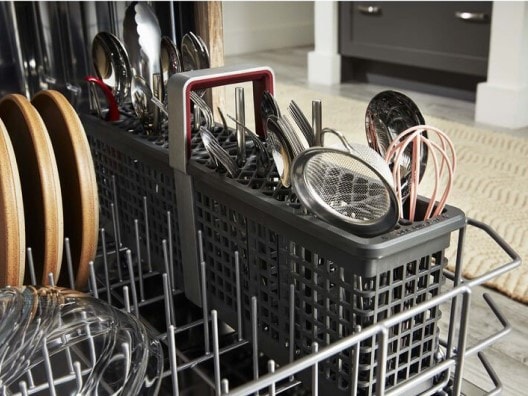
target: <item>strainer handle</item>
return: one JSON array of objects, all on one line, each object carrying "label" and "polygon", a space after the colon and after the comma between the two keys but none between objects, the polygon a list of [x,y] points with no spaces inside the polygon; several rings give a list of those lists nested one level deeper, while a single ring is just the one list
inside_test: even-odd
[{"label": "strainer handle", "polygon": [[349,152],[354,151],[355,151],[348,141],[345,137],[343,133],[339,131],[332,128],[327,128],[322,129],[321,136],[321,145],[324,146],[324,136],[326,133],[330,133],[338,137],[343,145]]}]

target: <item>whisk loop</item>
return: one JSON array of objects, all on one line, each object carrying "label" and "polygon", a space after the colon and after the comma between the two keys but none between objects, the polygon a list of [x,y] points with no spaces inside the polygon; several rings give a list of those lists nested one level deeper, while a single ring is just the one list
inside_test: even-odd
[{"label": "whisk loop", "polygon": [[[453,143],[445,133],[436,127],[425,125],[418,125],[409,128],[400,134],[394,139],[386,150],[385,161],[392,166],[392,173],[398,197],[398,204],[402,218],[404,218],[401,176],[401,168],[407,165],[402,162],[407,160],[404,153],[410,145],[412,145],[411,174],[409,185],[409,209],[407,219],[411,222],[415,220],[418,191],[418,187],[420,180],[420,160],[422,147],[427,147],[434,166],[434,181],[433,190],[422,221],[437,216],[442,213],[453,184],[453,178],[456,168],[456,156]],[[436,204],[438,192],[441,186],[446,171],[447,177],[444,190]],[[427,131],[438,137],[438,144],[426,135]]]}]

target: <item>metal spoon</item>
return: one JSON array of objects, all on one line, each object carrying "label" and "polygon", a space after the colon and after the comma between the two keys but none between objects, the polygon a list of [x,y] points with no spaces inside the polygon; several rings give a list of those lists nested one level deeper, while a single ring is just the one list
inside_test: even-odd
[{"label": "metal spoon", "polygon": [[168,79],[174,74],[182,71],[182,62],[179,50],[173,41],[167,36],[163,36],[161,39],[160,48],[160,65],[163,81],[164,92],[165,92],[163,100],[165,103],[166,99],[166,96]]},{"label": "metal spoon", "polygon": [[183,36],[181,43],[181,47],[182,65],[184,71],[190,71],[194,70],[199,69],[198,50],[196,47],[195,41],[192,38],[192,31]]},{"label": "metal spoon", "polygon": [[[183,70],[187,71],[203,69],[210,67],[209,54],[206,45],[200,37],[191,32],[189,32],[183,36],[181,44],[181,53]],[[195,91],[202,97],[203,97],[206,91],[205,89]]]},{"label": "metal spoon", "polygon": [[261,101],[260,106],[260,110],[261,118],[263,126],[263,130],[266,130],[267,126],[267,122],[270,116],[280,117],[281,113],[278,105],[275,99],[272,94],[268,91],[264,91]]},{"label": "metal spoon", "polygon": [[191,32],[190,34],[192,39],[195,43],[195,46],[198,50],[199,69],[205,69],[210,68],[210,57],[209,53],[208,48],[204,40],[199,36]]},{"label": "metal spoon", "polygon": [[110,87],[117,102],[123,104],[130,94],[130,88],[132,72],[127,53],[123,45],[117,37],[110,33],[106,32],[99,32],[94,38],[92,44],[92,60],[97,75],[104,83]]}]

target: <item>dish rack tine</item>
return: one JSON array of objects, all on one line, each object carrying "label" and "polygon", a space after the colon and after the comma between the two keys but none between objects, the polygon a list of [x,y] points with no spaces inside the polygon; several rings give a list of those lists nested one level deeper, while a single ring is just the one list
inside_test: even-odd
[{"label": "dish rack tine", "polygon": [[295,357],[295,340],[294,342],[295,334],[295,286],[292,282],[289,286],[289,362],[292,363]]},{"label": "dish rack tine", "polygon": [[229,383],[228,379],[222,379],[221,382],[221,391],[222,395],[225,395],[229,393]]},{"label": "dish rack tine", "polygon": [[69,284],[71,289],[75,289],[75,284],[73,266],[71,251],[70,240],[68,237],[64,237],[64,252],[66,259],[67,268]]},{"label": "dish rack tine", "polygon": [[108,260],[106,241],[106,233],[104,228],[100,228],[100,234],[102,249],[102,254],[103,266],[105,282],[107,301],[110,305],[112,300],[112,295],[111,291],[109,271]]},{"label": "dish rack tine", "polygon": [[[89,265],[89,273],[92,292],[92,293],[95,298],[99,298],[99,294],[98,291],[96,278],[94,266],[94,262],[90,260]],[[50,285],[51,283],[53,274],[50,273]]]},{"label": "dish rack tine", "polygon": [[209,316],[207,295],[206,282],[206,263],[202,260],[200,263],[201,286],[202,302],[203,321],[204,333],[204,350],[206,354],[210,353],[209,332]]},{"label": "dish rack tine", "polygon": [[133,268],[132,255],[131,250],[127,248],[126,253],[126,258],[129,274],[131,289],[133,306],[136,317],[139,317],[139,309],[136,288],[135,277]]},{"label": "dish rack tine", "polygon": [[48,284],[53,287],[54,286],[55,286],[54,276],[52,272],[48,273]]},{"label": "dish rack tine", "polygon": [[481,363],[495,387],[495,389],[488,391],[487,395],[491,396],[492,395],[497,395],[502,394],[503,388],[502,381],[501,383],[500,379],[490,363],[483,352],[478,352],[477,356],[481,362]]},{"label": "dish rack tine", "polygon": [[139,227],[139,223],[138,219],[134,219],[134,229],[135,235],[136,253],[138,270],[139,288],[140,301],[143,302],[145,301],[144,286],[143,276],[142,261],[140,244]]},{"label": "dish rack tine", "polygon": [[145,233],[146,251],[147,257],[147,261],[148,269],[149,273],[152,272],[152,261],[151,257],[150,238],[149,216],[148,215],[148,206],[147,197],[143,195],[143,205],[144,215]]},{"label": "dish rack tine", "polygon": [[[319,389],[318,380],[318,363],[317,361],[313,364],[312,369],[312,394],[313,396],[317,396],[318,394],[318,387]],[[313,341],[312,346],[312,353],[316,354],[318,351],[318,343]]]},{"label": "dish rack tine", "polygon": [[30,280],[33,285],[37,285],[33,256],[32,249],[31,247],[27,247],[26,251],[27,255],[27,260],[30,276]]},{"label": "dish rack tine", "polygon": [[167,217],[168,237],[167,235],[168,245],[168,255],[169,265],[171,284],[173,292],[177,291],[176,290],[175,285],[176,283],[174,267],[173,247],[172,240],[172,228],[171,223],[172,225],[171,216],[171,211],[167,211],[166,213]]},{"label": "dish rack tine", "polygon": [[167,276],[167,287],[168,287],[167,291],[169,295],[169,305],[170,313],[171,323],[175,324],[175,314],[174,305],[172,297],[174,290],[173,286],[171,284],[170,274],[169,261],[169,257],[167,249],[168,249],[167,245],[167,241],[165,238],[162,242],[162,248],[163,252],[164,264],[165,273]]},{"label": "dish rack tine", "polygon": [[113,201],[113,202],[115,210],[115,229],[116,233],[115,234],[117,246],[119,249],[122,247],[121,232],[119,212],[118,208],[119,208],[118,202],[117,185],[116,176],[114,175],[113,174],[111,179],[112,183]]},{"label": "dish rack tine", "polygon": [[117,266],[118,278],[119,282],[123,282],[123,278],[121,268],[120,252],[119,233],[118,229],[119,229],[117,217],[117,212],[116,207],[114,203],[110,203],[110,207],[113,227],[115,240],[116,268]]},{"label": "dish rack tine", "polygon": [[258,313],[257,308],[258,308],[257,303],[257,297],[252,295],[251,300],[251,317],[252,339],[252,348],[253,370],[253,379],[256,380],[259,378],[259,365],[258,356],[259,358],[258,349],[258,321],[257,317]]},{"label": "dish rack tine", "polygon": [[55,382],[54,380],[49,353],[47,342],[47,336],[44,336],[42,342],[42,352],[44,359],[44,364],[45,368],[46,376],[49,386],[49,392],[50,396],[56,396]]},{"label": "dish rack tine", "polygon": [[[168,330],[167,334],[169,349],[169,357],[171,374],[173,395],[175,396],[179,396],[178,370],[177,363],[176,345],[175,338],[175,328],[172,324],[168,326]],[[165,278],[166,278],[166,274],[164,274]]]},{"label": "dish rack tine", "polygon": [[165,304],[164,304],[166,324],[167,332],[170,327],[175,327],[175,322],[174,324],[175,319],[171,312],[171,295],[169,281],[167,273],[162,273],[162,280],[164,296],[164,300]]},{"label": "dish rack tine", "polygon": [[[267,366],[268,370],[268,374],[269,372],[271,374],[275,372],[275,361],[273,360],[269,360]],[[271,396],[275,396],[276,394],[276,385],[274,381],[271,385],[270,383],[268,394]],[[317,396],[317,391],[312,390],[312,395]],[[312,388],[315,389],[317,388]]]},{"label": "dish rack tine", "polygon": [[202,262],[204,261],[203,239],[202,231],[200,230],[197,231],[198,241],[198,245],[199,261]]},{"label": "dish rack tine", "polygon": [[76,361],[73,363],[75,379],[77,386],[77,393],[80,393],[81,390],[83,385],[82,373],[81,366],[80,362]]},{"label": "dish rack tine", "polygon": [[[19,384],[19,388],[22,396],[27,396],[28,394],[28,387],[26,382],[24,381],[20,381]],[[6,394],[6,391],[5,387],[6,386],[2,387],[2,394]]]},{"label": "dish rack tine", "polygon": [[219,343],[218,326],[218,319],[216,310],[211,310],[212,328],[213,350],[213,361],[214,369],[215,387],[216,395],[221,396],[221,388],[220,357]]},{"label": "dish rack tine", "polygon": [[[242,305],[241,288],[240,271],[239,252],[235,251],[234,255],[235,263],[235,273],[236,295],[236,299],[237,299],[236,303],[238,335],[238,341],[242,341],[243,337],[242,313]],[[205,288],[205,283],[204,286]]]},{"label": "dish rack tine", "polygon": [[128,286],[124,285],[122,289],[123,290],[124,308],[127,313],[131,313],[131,308],[130,301],[129,290]]}]

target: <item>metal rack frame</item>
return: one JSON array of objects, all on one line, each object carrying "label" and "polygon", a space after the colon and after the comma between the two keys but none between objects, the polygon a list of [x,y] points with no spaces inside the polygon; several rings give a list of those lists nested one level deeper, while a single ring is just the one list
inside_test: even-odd
[{"label": "metal rack frame", "polygon": [[[186,323],[176,323],[174,298],[184,293],[175,287],[171,275],[167,240],[162,241],[164,256],[163,273],[142,266],[142,258],[145,254],[117,243],[107,235],[104,229],[100,229],[100,248],[95,264],[90,262],[90,288],[91,294],[140,317],[156,304],[165,314],[164,329],[156,336],[165,345],[168,357],[162,376],[168,382],[172,394],[177,395],[184,391],[179,384],[179,378],[189,371],[195,373],[201,381],[217,395],[277,394],[304,384],[296,376],[307,369],[311,372],[311,384],[305,384],[314,395],[318,395],[318,373],[320,364],[346,349],[357,351],[362,341],[375,337],[378,344],[376,394],[395,395],[406,394],[418,384],[436,378],[436,385],[428,390],[427,395],[442,391],[456,395],[462,392],[465,359],[477,354],[495,387],[489,394],[500,393],[501,383],[482,351],[511,331],[508,320],[502,315],[490,296],[485,294],[484,298],[502,326],[500,330],[471,347],[467,347],[467,329],[473,288],[520,265],[520,258],[505,241],[488,226],[480,222],[468,218],[467,225],[484,231],[510,257],[510,261],[479,277],[471,280],[463,280],[461,275],[466,227],[459,231],[455,274],[446,272],[447,277],[454,283],[452,287],[431,299],[320,349],[316,342],[312,346],[313,353],[278,368],[273,360],[268,361],[266,367],[259,367],[258,332],[257,297],[252,297],[252,341],[248,342],[236,328],[230,342],[221,344],[221,322],[215,310],[208,311],[206,279],[204,275],[205,261],[201,260],[202,304],[201,317]],[[399,385],[386,391],[384,381],[389,329],[443,304],[451,304],[448,334],[446,339],[439,340],[445,354],[436,365],[425,370]],[[44,358],[41,364],[29,370],[19,382],[17,390],[9,389],[15,395],[56,394],[56,387],[70,383],[71,389],[80,389],[83,379],[91,369],[80,363],[91,360],[74,349],[67,349],[63,352],[68,363],[60,374],[52,362],[44,342],[42,353]],[[230,390],[231,379],[223,376],[220,362],[230,352],[243,347],[251,350],[251,361],[253,377]],[[204,335],[202,352],[192,358],[177,348],[176,336],[200,328]],[[146,295],[145,284],[150,278],[162,278],[163,290],[150,296]],[[43,368],[45,375],[39,384],[34,380]],[[351,377],[352,383],[357,383],[358,364]],[[121,227],[115,215],[112,219],[114,230]],[[212,363],[212,375],[201,367]],[[65,243],[66,254],[70,244],[66,238]],[[200,247],[201,239],[200,232],[196,237]],[[7,394],[7,388],[0,388],[3,394]],[[135,220],[134,225],[137,231],[139,220]],[[241,286],[237,283],[237,296]],[[70,286],[74,286],[70,275]],[[136,233],[139,247],[139,233]],[[50,284],[54,283],[50,274]],[[71,262],[68,266],[71,274]]]}]

